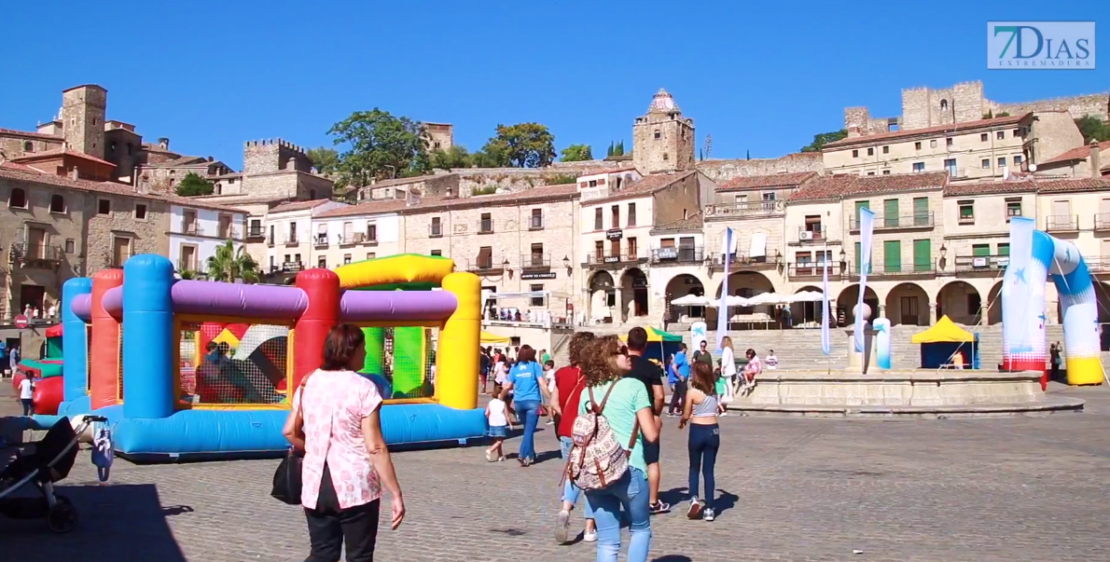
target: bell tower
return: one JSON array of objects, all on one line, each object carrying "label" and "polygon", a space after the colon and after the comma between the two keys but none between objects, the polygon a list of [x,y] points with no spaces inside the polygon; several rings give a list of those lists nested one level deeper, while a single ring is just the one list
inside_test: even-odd
[{"label": "bell tower", "polygon": [[633,129],[633,165],[643,174],[684,171],[695,167],[695,132],[693,120],[683,116],[679,107],[672,96],[662,88],[654,96],[646,114],[636,118]]}]

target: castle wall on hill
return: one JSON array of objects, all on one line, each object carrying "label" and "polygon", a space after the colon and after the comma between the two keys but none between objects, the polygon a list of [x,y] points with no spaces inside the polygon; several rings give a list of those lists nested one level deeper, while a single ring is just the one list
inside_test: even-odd
[{"label": "castle wall on hill", "polygon": [[813,171],[819,173],[823,171],[823,160],[820,151],[811,153],[797,153],[774,159],[720,159],[704,160],[696,162],[696,168],[711,179],[717,182],[726,181],[736,177],[756,176]]}]

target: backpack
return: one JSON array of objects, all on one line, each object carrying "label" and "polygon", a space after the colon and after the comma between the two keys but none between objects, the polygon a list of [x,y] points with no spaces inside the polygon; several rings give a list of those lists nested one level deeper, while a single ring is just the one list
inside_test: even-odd
[{"label": "backpack", "polygon": [[637,440],[639,427],[637,422],[634,426],[629,444],[625,449],[617,442],[611,427],[603,414],[609,395],[617,382],[613,382],[600,403],[595,400],[592,389],[588,387],[591,411],[578,416],[574,422],[571,439],[573,443],[567,461],[564,477],[569,478],[575,485],[584,490],[602,490],[620,479],[628,470],[631,451]]}]

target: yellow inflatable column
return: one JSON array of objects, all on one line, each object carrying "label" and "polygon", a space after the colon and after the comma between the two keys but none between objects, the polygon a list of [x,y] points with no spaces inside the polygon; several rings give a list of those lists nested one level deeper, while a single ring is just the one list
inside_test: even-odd
[{"label": "yellow inflatable column", "polygon": [[472,409],[477,407],[481,305],[481,282],[479,277],[471,273],[457,272],[447,275],[442,282],[442,290],[450,292],[456,296],[458,303],[456,311],[448,318],[440,332],[437,353],[436,396],[440,404],[457,409]]}]

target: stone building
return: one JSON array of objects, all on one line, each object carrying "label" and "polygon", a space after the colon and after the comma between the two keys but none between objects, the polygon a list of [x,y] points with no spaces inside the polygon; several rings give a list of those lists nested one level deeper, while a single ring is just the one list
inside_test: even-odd
[{"label": "stone building", "polygon": [[450,149],[453,145],[453,124],[441,123],[423,122],[428,148],[431,151],[441,150],[446,151]]},{"label": "stone building", "polygon": [[655,95],[645,115],[636,118],[633,128],[633,163],[636,169],[646,174],[661,172],[685,171],[695,166],[695,133],[693,120],[683,116],[680,109],[671,95],[661,88]]},{"label": "stone building", "polygon": [[1090,177],[1098,178],[1110,173],[1110,141],[1104,141],[1100,143],[1093,142],[1086,146],[1081,146],[1065,152],[1053,158],[1039,162],[1035,167],[1035,173],[1039,176]]},{"label": "stone building", "polygon": [[332,268],[349,263],[404,253],[404,240],[402,236],[402,217],[399,212],[408,206],[405,200],[390,200],[369,202],[357,205],[337,207],[315,215],[312,220],[314,236],[311,263],[317,267]]},{"label": "stone building", "polygon": [[281,283],[289,282],[303,269],[314,267],[311,261],[314,242],[320,239],[319,228],[327,223],[313,224],[313,217],[334,209],[346,207],[345,203],[332,201],[327,199],[314,199],[305,201],[295,201],[275,206],[266,214],[264,223],[266,252],[264,260],[260,262],[264,273],[264,277],[268,282]]},{"label": "stone building", "polygon": [[436,197],[459,193],[459,175],[455,173],[443,173],[437,174],[393,179],[374,182],[367,186],[348,190],[346,195],[350,203],[377,200],[404,200],[410,196],[427,197]]},{"label": "stone building", "polygon": [[168,251],[167,255],[173,262],[178,273],[188,270],[207,277],[209,259],[217,254],[217,249],[230,241],[233,249],[237,254],[245,243],[246,213],[236,209],[215,207],[189,201],[189,205],[171,204],[169,210]]}]

